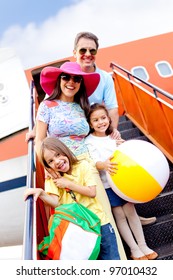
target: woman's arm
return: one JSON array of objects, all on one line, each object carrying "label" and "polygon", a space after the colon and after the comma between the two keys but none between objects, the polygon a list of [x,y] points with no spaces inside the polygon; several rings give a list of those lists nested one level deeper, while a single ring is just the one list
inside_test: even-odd
[{"label": "woman's arm", "polygon": [[32,130],[27,132],[25,137],[25,141],[28,142],[29,142],[30,139],[35,139],[36,133],[36,127],[35,124]]},{"label": "woman's arm", "polygon": [[47,124],[41,121],[37,120],[36,125],[36,130],[35,145],[35,146],[36,151],[37,155],[40,149],[41,144],[44,138],[46,138],[47,134],[47,130],[48,126]]}]

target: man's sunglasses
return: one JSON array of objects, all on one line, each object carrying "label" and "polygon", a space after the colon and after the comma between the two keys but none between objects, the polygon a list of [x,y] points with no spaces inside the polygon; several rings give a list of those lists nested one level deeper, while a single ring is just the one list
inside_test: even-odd
[{"label": "man's sunglasses", "polygon": [[96,55],[97,54],[97,50],[95,49],[91,49],[81,48],[79,51],[80,54],[83,55],[87,52],[87,49],[89,51],[91,55]]},{"label": "man's sunglasses", "polygon": [[70,81],[71,78],[73,81],[73,82],[78,83],[80,83],[82,80],[82,76],[78,75],[75,75],[73,76],[69,74],[65,74],[65,73],[61,75],[61,79],[64,81],[68,81],[66,82]]}]

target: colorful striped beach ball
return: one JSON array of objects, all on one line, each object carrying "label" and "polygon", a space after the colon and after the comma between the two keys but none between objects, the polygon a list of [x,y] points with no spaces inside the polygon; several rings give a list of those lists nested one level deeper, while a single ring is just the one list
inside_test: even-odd
[{"label": "colorful striped beach ball", "polygon": [[114,153],[114,158],[111,160],[118,163],[118,169],[116,174],[112,175],[107,174],[110,185],[114,192],[124,199],[130,202],[137,203],[142,203],[147,202],[153,199],[161,193],[167,182],[169,178],[169,173],[170,173],[168,161],[162,152],[154,145],[146,141],[140,140],[128,140],[121,144],[118,148]]}]

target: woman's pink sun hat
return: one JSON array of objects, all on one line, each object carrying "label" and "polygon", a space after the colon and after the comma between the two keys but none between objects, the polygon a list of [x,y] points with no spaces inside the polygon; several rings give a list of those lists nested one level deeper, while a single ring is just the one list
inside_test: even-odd
[{"label": "woman's pink sun hat", "polygon": [[100,76],[99,74],[94,72],[90,73],[86,73],[82,71],[79,64],[75,62],[64,62],[60,67],[60,68],[49,66],[42,69],[40,76],[40,83],[44,91],[49,95],[51,95],[56,86],[57,80],[59,76],[61,73],[65,73],[75,75],[81,75],[83,78],[86,89],[86,92],[88,97],[94,92],[98,85],[100,80]]}]

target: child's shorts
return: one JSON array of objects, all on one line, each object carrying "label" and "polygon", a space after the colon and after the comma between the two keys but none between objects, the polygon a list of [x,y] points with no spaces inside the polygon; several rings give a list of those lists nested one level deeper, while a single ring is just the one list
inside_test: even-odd
[{"label": "child's shorts", "polygon": [[126,201],[117,195],[112,189],[113,188],[109,188],[104,190],[106,191],[106,192],[108,196],[111,206],[111,207],[122,206],[128,202]]}]

